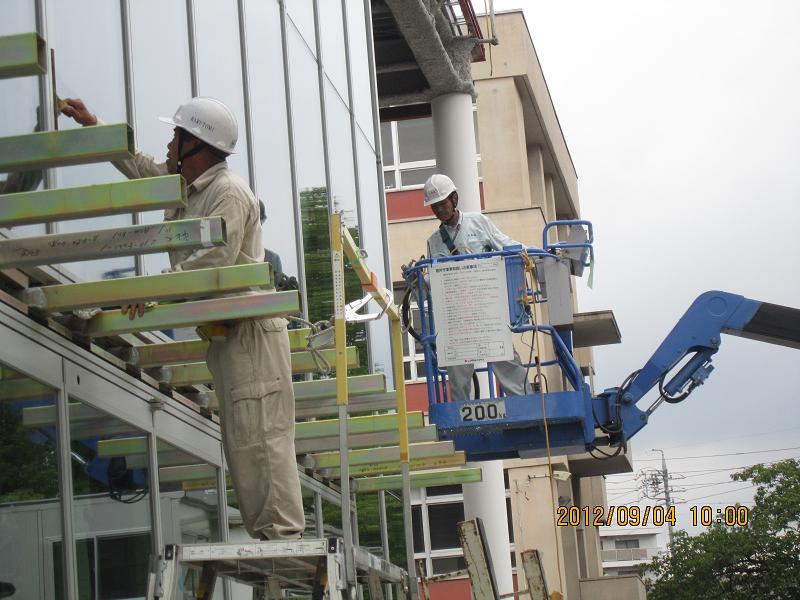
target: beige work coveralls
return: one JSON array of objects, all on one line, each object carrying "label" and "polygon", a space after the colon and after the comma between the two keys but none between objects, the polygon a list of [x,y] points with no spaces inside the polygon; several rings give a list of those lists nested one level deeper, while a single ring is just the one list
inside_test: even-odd
[{"label": "beige work coveralls", "polygon": [[[224,452],[246,529],[251,536],[264,539],[297,539],[303,533],[305,521],[295,454],[295,416],[287,322],[282,317],[235,322],[230,328],[226,340],[210,342],[207,358],[218,400]],[[262,262],[264,256],[258,203],[247,184],[229,169],[225,161],[209,169],[188,186],[188,207],[165,211],[165,220],[220,216],[226,221],[227,245],[196,250],[180,250],[168,253],[173,270],[184,270]],[[134,159],[113,164],[130,179],[168,174],[166,165],[157,163],[149,155],[138,152]]]}]

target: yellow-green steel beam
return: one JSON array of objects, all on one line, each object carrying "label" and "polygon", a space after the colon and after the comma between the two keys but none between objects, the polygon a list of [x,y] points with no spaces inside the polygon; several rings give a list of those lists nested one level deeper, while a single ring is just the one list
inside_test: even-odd
[{"label": "yellow-green steel beam", "polygon": [[[356,449],[370,448],[398,444],[399,438],[398,431],[385,431],[374,433],[348,434],[347,448]],[[319,452],[333,451],[339,448],[339,435],[301,440],[296,440],[295,449],[297,455]],[[435,425],[409,429],[409,441],[413,443],[437,441],[437,432]]]},{"label": "yellow-green steel beam", "polygon": [[[360,395],[350,395],[348,402],[348,413],[384,411],[395,408],[396,402],[395,392],[382,392],[378,394]],[[295,402],[295,417],[300,418],[318,418],[338,415],[338,406],[334,397],[333,399],[315,399],[307,401]]]},{"label": "yellow-green steel beam", "polygon": [[176,272],[145,276],[30,288],[22,292],[20,297],[28,306],[51,312],[60,312],[89,307],[106,307],[141,302],[199,298],[234,292],[242,292],[257,288],[270,290],[274,285],[271,265],[267,262]]},{"label": "yellow-green steel beam", "polygon": [[[399,422],[398,415],[393,413],[389,414],[353,417],[347,418],[348,434],[377,433],[397,430]],[[326,419],[299,423],[295,427],[295,440],[300,440],[338,435],[339,431],[339,419]],[[410,428],[424,427],[424,420],[422,411],[408,412],[407,420]]]},{"label": "yellow-green steel beam", "polygon": [[[323,379],[318,380],[294,383],[295,401],[307,401],[319,399],[336,398],[337,394],[336,379]],[[373,394],[385,391],[385,376],[381,373],[348,377],[348,396]]]},{"label": "yellow-green steel beam", "polygon": [[46,70],[46,43],[36,32],[13,35],[0,37],[0,79],[44,74]]},{"label": "yellow-green steel beam", "polygon": [[177,174],[157,177],[137,179],[126,181],[85,186],[14,193],[0,196],[0,226],[8,227],[73,219],[182,207],[186,207],[186,187],[183,178]]},{"label": "yellow-green steel beam", "polygon": [[124,333],[159,330],[180,327],[186,327],[239,320],[283,316],[295,314],[300,311],[299,295],[295,290],[284,292],[270,292],[154,306],[142,316],[132,320],[119,310],[104,311],[94,316],[87,324],[83,333],[91,337],[115,336]]},{"label": "yellow-green steel beam", "polygon": [[[482,480],[482,471],[480,467],[470,467],[472,468],[448,469],[425,471],[418,471],[410,473],[410,482],[413,489],[479,482]],[[402,475],[388,475],[353,479],[352,487],[356,493],[375,492],[385,490],[398,490],[402,488]]]},{"label": "yellow-green steel beam", "polygon": [[[176,387],[210,383],[214,380],[205,362],[194,362],[196,363],[179,364],[156,369],[149,373],[152,377]],[[296,374],[311,372],[318,370],[310,353],[306,352],[291,353],[292,372]],[[358,355],[356,347],[350,347],[347,354],[349,365],[358,366]],[[322,354],[329,362],[333,360],[333,350],[323,350]]]},{"label": "yellow-green steel beam", "polygon": [[170,221],[157,224],[127,226],[109,229],[16,238],[0,240],[0,268],[30,266],[155,253],[178,249],[192,249],[223,245],[226,240],[224,221],[220,216],[207,218]]},{"label": "yellow-green steel beam", "polygon": [[[121,457],[142,454],[146,454],[148,446],[146,437],[142,436],[132,436],[125,438],[119,438],[103,440],[99,440],[97,448],[98,455],[104,458]],[[157,449],[158,453],[175,451],[174,447],[163,441],[157,441]]]},{"label": "yellow-green steel beam", "polygon": [[[418,471],[462,466],[466,464],[466,457],[464,451],[458,451],[446,456],[411,458],[408,464],[411,471]],[[403,463],[399,461],[390,462],[376,462],[349,467],[351,477],[364,477],[378,475],[389,475],[401,473]],[[340,479],[340,472],[338,468],[319,470],[320,475],[333,480]]]},{"label": "yellow-green steel beam", "polygon": [[38,132],[14,136],[0,137],[0,172],[21,171],[116,160],[129,159],[133,157],[134,151],[133,131],[126,123],[73,128],[57,131]]},{"label": "yellow-green steel beam", "polygon": [[[348,462],[351,467],[360,465],[376,463],[397,462],[400,458],[400,449],[397,445],[374,448],[348,451]],[[409,445],[409,449],[411,458],[427,458],[453,455],[455,451],[453,441],[436,441]],[[313,454],[306,457],[303,464],[309,468],[319,470],[323,469],[338,468],[340,461],[340,451],[333,451]]]},{"label": "yellow-green steel beam", "polygon": [[[121,354],[124,361],[142,368],[148,368],[204,361],[208,350],[209,342],[201,339],[155,344],[142,344],[135,347],[125,348]],[[296,353],[306,348],[306,338],[311,329],[305,329],[289,330],[290,352]],[[200,271],[191,271],[195,273]]]},{"label": "yellow-green steel beam", "polygon": [[165,467],[159,467],[159,483],[165,483],[180,482],[186,480],[193,480],[212,479],[216,477],[216,467],[205,463],[195,464]]}]

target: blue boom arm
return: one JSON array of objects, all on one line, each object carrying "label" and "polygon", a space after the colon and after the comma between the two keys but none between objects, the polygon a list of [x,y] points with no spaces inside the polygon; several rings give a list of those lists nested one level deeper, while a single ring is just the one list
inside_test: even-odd
[{"label": "blue boom arm", "polygon": [[[708,291],[697,298],[644,366],[629,377],[621,387],[608,390],[593,400],[593,411],[598,426],[610,435],[610,443],[619,443],[629,439],[646,424],[649,416],[662,402],[675,403],[682,401],[698,386],[704,382],[713,370],[712,357],[719,350],[723,333],[800,349],[800,310],[752,300],[739,295],[717,291]],[[642,411],[635,405],[656,385],[661,393],[647,410]],[[674,376],[669,374],[688,357]]]}]

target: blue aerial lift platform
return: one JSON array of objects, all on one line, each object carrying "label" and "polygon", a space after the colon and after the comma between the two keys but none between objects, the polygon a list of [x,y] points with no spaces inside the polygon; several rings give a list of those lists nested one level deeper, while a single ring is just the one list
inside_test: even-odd
[{"label": "blue aerial lift platform", "polygon": [[[621,453],[629,439],[646,425],[650,416],[663,402],[679,403],[707,379],[713,369],[712,357],[720,348],[722,333],[800,349],[800,310],[761,302],[723,291],[707,291],[697,298],[643,367],[633,373],[620,385],[593,396],[573,356],[570,327],[532,322],[530,306],[536,303],[544,303],[557,296],[557,280],[544,277],[551,264],[569,265],[566,274],[567,295],[569,275],[579,275],[593,262],[592,227],[588,221],[556,221],[545,226],[542,248],[508,247],[501,251],[418,260],[403,271],[408,287],[403,311],[408,325],[408,299],[415,294],[420,316],[418,329],[410,332],[423,345],[429,405],[429,419],[437,428],[440,439],[454,441],[456,449],[465,451],[469,461],[546,456],[548,450],[562,454],[597,451],[608,456],[601,448],[610,447]],[[486,369],[489,375],[489,396],[454,401],[447,396],[446,371],[438,365],[432,294],[427,272],[434,265],[454,261],[466,261],[498,256],[503,257],[508,291],[509,327],[515,333],[534,331],[549,337],[555,359],[541,362],[538,367],[557,366],[563,376],[565,391],[538,390],[531,395],[509,396],[496,395],[490,362]],[[548,243],[548,230],[558,226],[576,233],[560,243]],[[636,405],[656,386],[660,395],[644,410]]]}]

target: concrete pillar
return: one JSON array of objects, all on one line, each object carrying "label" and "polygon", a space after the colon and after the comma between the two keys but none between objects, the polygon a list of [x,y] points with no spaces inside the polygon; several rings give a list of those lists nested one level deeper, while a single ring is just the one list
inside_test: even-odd
[{"label": "concrete pillar", "polygon": [[[450,177],[455,183],[459,196],[459,210],[470,212],[481,212],[472,103],[470,94],[453,93],[440,96],[432,101],[432,109],[437,166],[437,171]],[[505,499],[505,491],[502,461],[489,461],[470,465],[483,467],[483,482],[463,485],[465,518],[482,518],[499,594],[513,593],[513,583]],[[488,381],[484,378],[481,382],[482,389],[488,390]]]},{"label": "concrete pillar", "polygon": [[477,115],[481,137],[481,153],[483,165],[483,176],[484,196],[491,199],[491,211],[522,209],[531,207],[531,198],[526,157],[526,132],[522,103],[513,77],[477,81],[475,85],[478,93],[477,105],[478,109]]},{"label": "concrete pillar", "polygon": [[[523,466],[509,469],[509,478],[514,525],[515,545],[518,565],[522,565],[520,555],[524,550],[535,549],[539,551],[546,581],[550,592],[560,591],[566,598],[570,590],[561,587],[561,582],[566,582],[564,554],[564,528],[555,526],[556,508],[552,497],[558,498],[558,489],[555,481],[550,478],[547,464],[534,466]],[[568,600],[578,600],[579,596]],[[554,469],[562,469],[560,465]]]},{"label": "concrete pillar", "polygon": [[[545,175],[545,200],[544,211],[547,222],[551,222],[557,220],[555,201],[555,192],[553,179],[551,175]],[[554,243],[558,241],[557,232],[556,228],[551,228],[548,233],[548,240],[550,243]]]},{"label": "concrete pillar", "polygon": [[538,145],[529,145],[527,149],[528,172],[530,188],[531,204],[534,207],[540,207],[544,212],[546,204],[545,176],[544,169],[542,148]]},{"label": "concrete pillar", "polygon": [[480,212],[480,192],[478,182],[474,125],[472,113],[472,99],[470,94],[450,93],[435,98],[431,103],[434,129],[434,137],[437,165],[437,171],[450,177],[455,183],[459,197],[459,209],[468,212]]},{"label": "concrete pillar", "polygon": [[[598,527],[584,527],[584,549],[586,557],[587,578],[598,578],[603,576],[601,546],[601,542]],[[602,476],[579,478],[581,505],[593,507],[597,506],[606,507],[603,479]]]}]

